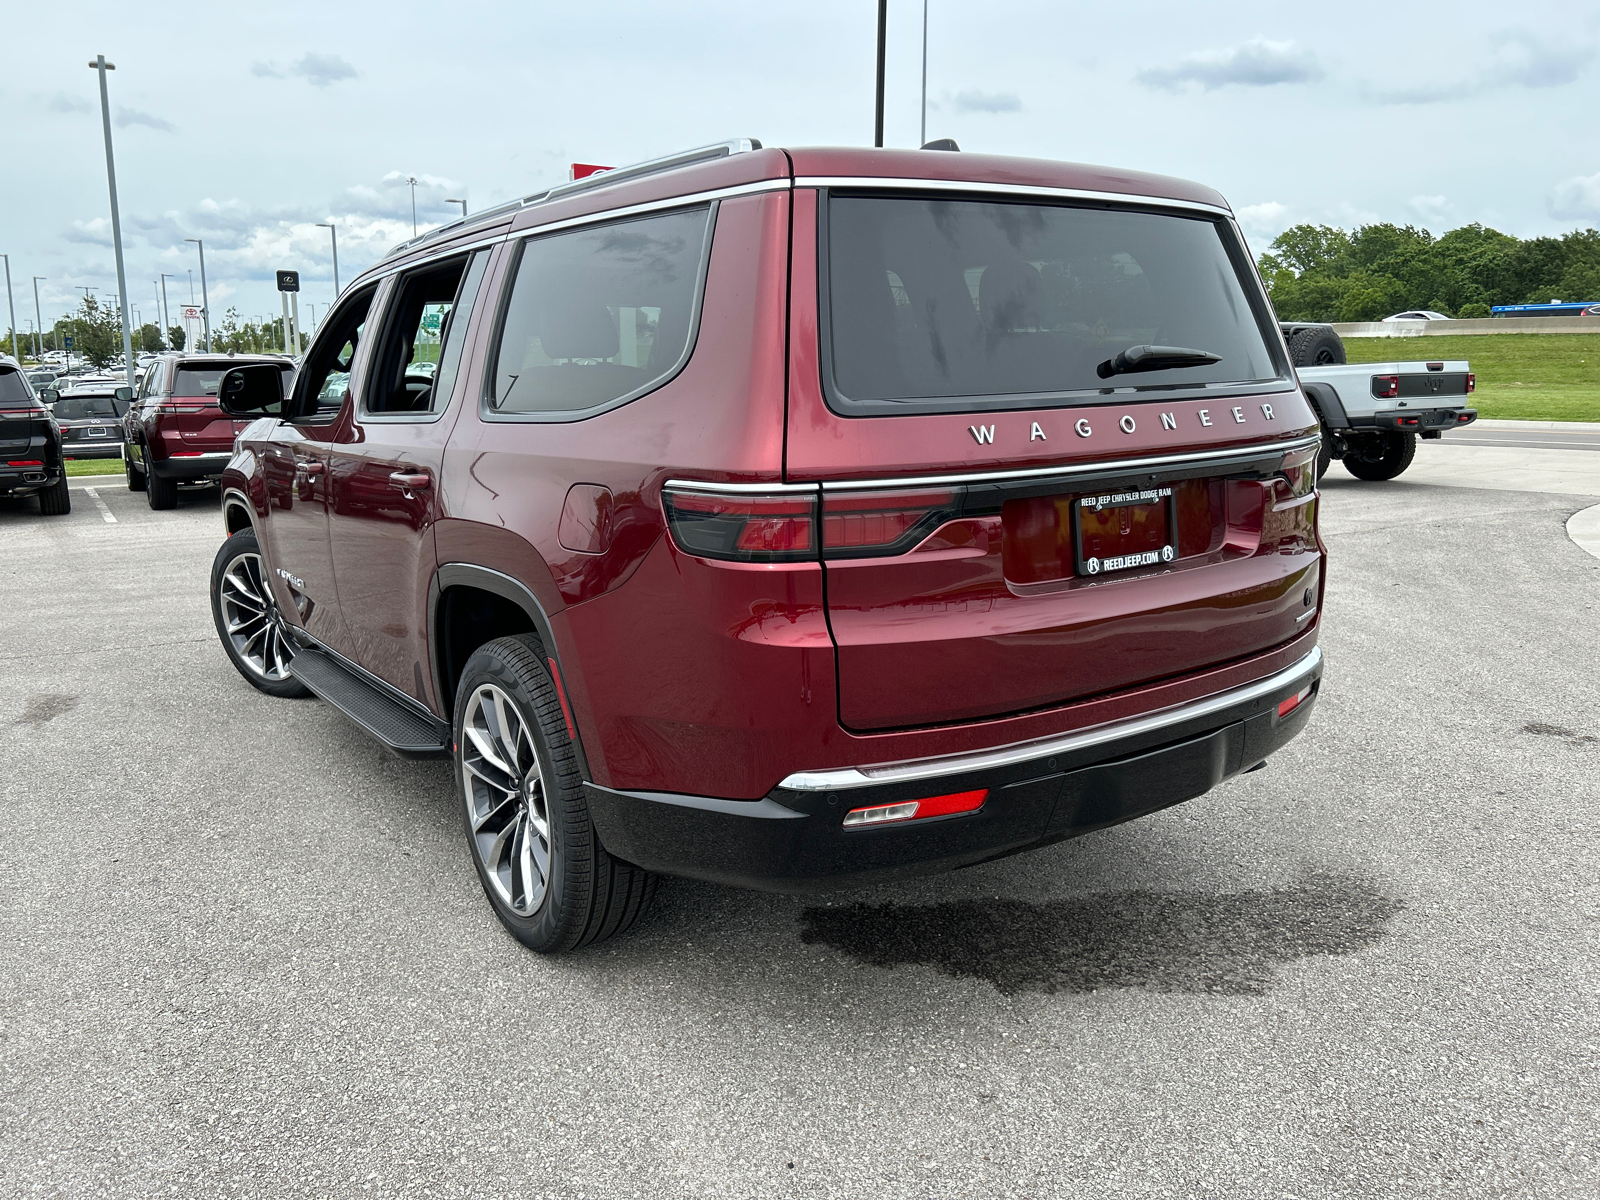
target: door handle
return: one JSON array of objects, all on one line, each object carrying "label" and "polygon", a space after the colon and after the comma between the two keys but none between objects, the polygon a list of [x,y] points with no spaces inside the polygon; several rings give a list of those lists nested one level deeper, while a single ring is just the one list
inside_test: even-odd
[{"label": "door handle", "polygon": [[297,460],[296,469],[308,476],[322,474],[325,469],[325,465],[322,461],[314,460]]},{"label": "door handle", "polygon": [[389,480],[401,489],[423,489],[431,486],[431,476],[425,473],[409,473],[401,471],[390,473]]}]

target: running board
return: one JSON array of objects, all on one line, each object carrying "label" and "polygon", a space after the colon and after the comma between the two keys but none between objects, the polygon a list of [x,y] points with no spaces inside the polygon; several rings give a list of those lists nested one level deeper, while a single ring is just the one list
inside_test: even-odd
[{"label": "running board", "polygon": [[450,730],[444,723],[416,712],[406,705],[387,695],[324,653],[314,648],[298,648],[290,664],[290,672],[320,698],[341,712],[358,726],[399,755],[410,758],[435,758],[450,756]]}]

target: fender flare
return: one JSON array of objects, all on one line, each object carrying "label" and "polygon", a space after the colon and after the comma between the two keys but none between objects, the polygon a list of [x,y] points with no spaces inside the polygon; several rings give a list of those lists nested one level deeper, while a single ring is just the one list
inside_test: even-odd
[{"label": "fender flare", "polygon": [[[528,616],[543,647],[547,665],[555,666],[555,682],[570,720],[573,744],[582,778],[592,780],[578,722],[564,679],[567,673],[562,663],[549,616],[531,589],[513,577],[488,568],[467,563],[454,562],[438,565],[429,588],[427,608],[429,656],[434,678],[435,693],[444,709],[441,683],[447,678],[438,634],[438,607],[444,591],[453,586],[468,586],[497,595],[515,605]],[[451,711],[444,718],[453,725],[454,696],[451,695]]]}]

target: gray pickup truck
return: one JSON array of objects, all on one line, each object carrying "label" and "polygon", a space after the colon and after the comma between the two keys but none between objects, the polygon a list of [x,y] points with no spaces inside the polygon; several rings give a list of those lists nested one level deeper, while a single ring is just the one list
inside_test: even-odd
[{"label": "gray pickup truck", "polygon": [[1444,430],[1468,424],[1478,418],[1476,409],[1465,406],[1465,399],[1475,391],[1475,379],[1466,360],[1446,360],[1348,364],[1339,334],[1326,324],[1284,323],[1280,326],[1303,388],[1320,418],[1324,438],[1317,471],[1320,479],[1334,459],[1340,459],[1351,474],[1362,480],[1393,480],[1408,468],[1414,457],[1417,439],[1439,439]]}]

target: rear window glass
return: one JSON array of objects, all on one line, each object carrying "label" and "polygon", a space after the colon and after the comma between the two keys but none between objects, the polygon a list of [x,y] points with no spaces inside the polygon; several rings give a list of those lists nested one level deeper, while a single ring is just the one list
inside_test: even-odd
[{"label": "rear window glass", "polygon": [[691,346],[711,219],[709,206],[531,238],[524,246],[504,320],[488,410],[492,414],[575,415],[631,399],[662,383],[680,368]]},{"label": "rear window glass", "polygon": [[[175,375],[169,395],[180,398],[203,398],[216,396],[222,375],[234,365],[248,365],[242,362],[223,367],[207,368],[180,368]],[[293,371],[292,365],[285,363],[282,367],[286,375]]]},{"label": "rear window glass", "polygon": [[118,415],[112,396],[77,396],[60,398],[53,407],[53,412],[58,419],[75,420],[97,417],[113,417]]},{"label": "rear window glass", "polygon": [[[1277,381],[1282,377],[1216,221],[1156,213],[1015,203],[893,197],[835,196],[829,201],[827,222],[828,322],[833,400],[880,410],[933,411],[1004,405],[1013,396],[1030,405],[1089,402],[1110,388],[1125,401],[1129,391]],[[1135,346],[1183,347],[1218,356],[1213,363],[1100,376],[1099,366]]]},{"label": "rear window glass", "polygon": [[28,402],[32,397],[32,393],[24,376],[17,371],[6,369],[0,371],[0,402]]}]

